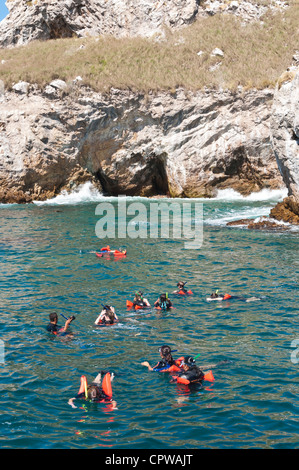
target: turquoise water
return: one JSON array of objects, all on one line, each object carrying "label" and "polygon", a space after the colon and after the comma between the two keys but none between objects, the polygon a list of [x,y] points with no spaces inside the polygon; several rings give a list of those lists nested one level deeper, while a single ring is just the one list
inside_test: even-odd
[{"label": "turquoise water", "polygon": [[[1,393],[0,400],[0,448],[5,449],[27,448],[90,449],[252,449],[298,449],[298,362],[291,360],[292,342],[298,338],[298,232],[264,232],[224,226],[227,220],[264,215],[277,203],[274,196],[257,200],[231,196],[204,202],[203,246],[196,250],[186,250],[181,239],[108,239],[111,248],[127,247],[128,257],[120,260],[97,258],[94,252],[108,242],[95,237],[95,226],[100,217],[94,214],[99,201],[62,198],[45,204],[1,206],[0,248],[1,262],[0,279],[1,337],[4,355],[0,368]],[[150,372],[140,363],[147,359],[153,366],[159,359],[158,347],[166,343],[178,351],[173,356],[201,354],[196,363],[203,365],[228,360],[226,364],[212,370],[216,381],[194,389],[169,383],[169,375]],[[114,372],[113,391],[118,408],[112,411],[104,405],[78,401],[76,410],[68,405],[68,399],[77,394],[82,373],[91,381],[99,371],[108,369]],[[187,298],[172,298],[175,309],[163,314],[153,309],[136,313],[126,310],[126,301],[140,288],[152,304],[161,292],[174,290],[179,279],[185,279],[195,295]],[[52,337],[45,331],[49,313],[54,310],[65,315],[75,314],[76,319],[71,326],[73,339]],[[103,329],[93,326],[103,303],[113,303],[120,320],[118,324]],[[256,296],[262,300],[250,302],[235,300],[223,302],[207,302],[206,297],[216,288],[235,295]],[[139,199],[148,207],[150,200]],[[107,200],[116,205],[116,199]]]}]

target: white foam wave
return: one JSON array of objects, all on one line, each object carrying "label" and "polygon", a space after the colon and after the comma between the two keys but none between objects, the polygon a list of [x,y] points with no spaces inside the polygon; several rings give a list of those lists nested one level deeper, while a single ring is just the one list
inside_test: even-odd
[{"label": "white foam wave", "polygon": [[98,191],[97,187],[96,189],[91,182],[87,182],[75,188],[72,192],[68,193],[67,191],[63,191],[57,196],[51,199],[44,201],[33,201],[37,205],[70,205],[82,203],[87,202],[95,202],[103,199],[105,197]]},{"label": "white foam wave", "polygon": [[261,207],[257,209],[256,207],[245,207],[241,210],[229,210],[226,214],[222,214],[218,219],[217,217],[211,218],[210,217],[204,220],[205,223],[211,225],[223,226],[230,222],[237,220],[246,219],[250,219],[254,220],[260,217],[268,217],[270,210],[269,206],[266,207]]},{"label": "white foam wave", "polygon": [[18,203],[0,203],[0,207],[1,209],[4,208],[12,208],[10,207],[18,206]]},{"label": "white foam wave", "polygon": [[279,201],[286,197],[288,193],[288,189],[284,188],[273,190],[265,188],[258,192],[254,192],[247,196],[242,195],[233,189],[218,190],[217,194],[214,200],[221,201],[250,201],[254,202],[265,201]]},{"label": "white foam wave", "polygon": [[[149,199],[145,197],[135,196],[127,196],[124,198],[128,201],[148,200],[154,202],[173,202],[175,201],[182,202],[186,200],[191,201],[195,200],[201,202],[214,202],[212,201],[234,202],[238,201],[242,202],[258,202],[269,201],[278,202],[287,196],[287,188],[282,188],[276,190],[264,189],[259,192],[253,193],[247,196],[242,195],[233,189],[218,190],[217,194],[215,198],[169,198],[157,199],[153,198]],[[92,182],[87,182],[79,186],[69,193],[67,191],[63,191],[57,196],[51,199],[44,201],[32,201],[37,205],[70,205],[88,202],[95,202],[105,200],[116,201],[120,198],[117,196],[105,196],[101,193],[93,186]],[[18,204],[0,204],[0,206],[6,207]]]}]

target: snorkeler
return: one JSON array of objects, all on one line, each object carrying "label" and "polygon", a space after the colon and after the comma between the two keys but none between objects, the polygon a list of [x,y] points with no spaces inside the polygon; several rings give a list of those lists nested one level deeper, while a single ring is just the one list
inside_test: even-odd
[{"label": "snorkeler", "polygon": [[81,376],[81,382],[78,394],[75,397],[68,400],[68,404],[74,408],[78,408],[73,404],[74,400],[82,398],[88,400],[99,403],[106,403],[111,404],[113,409],[117,408],[116,407],[116,402],[112,398],[112,390],[111,383],[115,374],[110,374],[110,372],[106,372],[103,379],[101,387],[101,377],[102,373],[99,373],[92,383],[89,385],[87,384],[87,380],[85,376]]},{"label": "snorkeler", "polygon": [[75,318],[76,317],[72,316],[68,318],[64,317],[66,320],[64,327],[62,327],[57,324],[58,322],[58,316],[56,312],[51,312],[49,315],[50,322],[47,327],[46,329],[51,333],[57,335],[62,335],[69,334],[67,330],[70,324]]},{"label": "snorkeler", "polygon": [[144,307],[150,307],[150,305],[149,301],[145,298],[143,297],[143,293],[140,291],[136,292],[135,291],[135,295],[133,301],[133,306]]},{"label": "snorkeler", "polygon": [[182,293],[183,294],[187,294],[187,289],[185,287],[186,282],[180,281],[177,284],[178,290],[174,291],[173,294],[178,294]]},{"label": "snorkeler", "polygon": [[174,291],[173,294],[185,295],[189,295],[193,294],[191,290],[187,290],[185,287],[185,286],[187,282],[179,281],[177,284],[178,290]]},{"label": "snorkeler", "polygon": [[103,305],[103,309],[98,317],[95,322],[96,325],[103,324],[114,324],[118,319],[117,315],[116,315],[114,307],[109,305],[105,305],[104,307]]},{"label": "snorkeler", "polygon": [[165,310],[173,307],[173,305],[169,298],[168,297],[168,293],[164,293],[166,294],[161,294],[160,296],[154,304],[155,308]]},{"label": "snorkeler", "polygon": [[140,364],[143,365],[147,367],[149,371],[155,371],[162,372],[167,371],[169,372],[174,371],[178,371],[180,370],[180,366],[181,360],[184,358],[180,358],[176,360],[174,360],[171,353],[173,352],[169,346],[167,345],[163,345],[163,346],[159,348],[161,359],[154,367],[151,367],[148,361],[145,361]]},{"label": "snorkeler", "polygon": [[151,307],[149,301],[145,298],[143,297],[143,293],[141,291],[135,292],[135,295],[133,301],[126,300],[126,304],[128,308],[134,308],[135,310],[147,308]]},{"label": "snorkeler", "polygon": [[250,302],[254,301],[261,300],[261,299],[257,297],[253,297],[247,298],[240,296],[235,296],[228,294],[218,294],[218,290],[209,295],[211,296],[206,298],[207,301],[218,300],[218,301],[227,300],[236,300],[234,299],[240,300],[246,302]]},{"label": "snorkeler", "polygon": [[184,383],[182,384],[198,383],[202,382],[205,378],[205,374],[196,366],[194,358],[190,356],[186,356],[181,363],[181,370],[172,377],[171,382]]}]

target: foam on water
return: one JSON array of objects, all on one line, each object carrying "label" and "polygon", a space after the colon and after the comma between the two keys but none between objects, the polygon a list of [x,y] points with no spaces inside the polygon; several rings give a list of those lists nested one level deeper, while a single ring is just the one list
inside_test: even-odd
[{"label": "foam on water", "polygon": [[[242,219],[252,219],[254,220],[264,216],[268,216],[270,211],[270,206],[265,206],[267,207],[262,207],[258,209],[255,207],[243,207],[239,210],[234,210],[228,209],[224,215],[223,213],[218,217],[214,215],[211,217],[205,219],[205,223],[210,225],[223,226],[232,221]],[[258,210],[258,215],[257,213]]]},{"label": "foam on water", "polygon": [[44,201],[33,201],[37,205],[70,205],[83,203],[90,202],[94,202],[102,200],[104,197],[94,186],[91,182],[86,182],[75,189],[69,193],[67,191],[63,191],[57,196],[51,199]]},{"label": "foam on water", "polygon": [[286,188],[284,188],[273,190],[265,188],[258,192],[254,192],[247,196],[242,195],[233,189],[218,190],[217,195],[214,199],[218,201],[222,201],[221,200],[229,202],[230,201],[234,202],[237,201],[250,201],[254,202],[263,201],[279,201],[286,197],[288,192]]},{"label": "foam on water", "polygon": [[[276,190],[264,189],[259,192],[252,193],[248,196],[244,196],[232,189],[219,190],[216,197],[210,200],[209,209],[210,209],[205,219],[205,223],[218,226],[225,226],[229,222],[241,219],[252,219],[258,221],[260,217],[268,217],[270,213],[271,208],[281,201],[287,196],[287,189],[282,188]],[[213,202],[217,203],[217,207],[215,211],[212,210]],[[222,205],[218,206],[220,202]]]},{"label": "foam on water", "polygon": [[[168,203],[188,201],[194,203],[194,201],[205,203],[209,201],[210,210],[205,215],[205,223],[217,226],[225,226],[228,222],[240,219],[249,218],[255,219],[259,217],[269,216],[270,211],[274,204],[280,201],[287,196],[287,188],[275,189],[277,190],[264,189],[258,192],[252,193],[248,196],[244,196],[232,189],[219,190],[215,198],[192,198],[188,199],[176,198],[151,199],[142,197],[135,196],[126,197],[127,202],[134,201],[143,201],[153,203]],[[105,196],[97,190],[91,182],[87,182],[79,186],[69,193],[65,191],[53,198],[45,201],[33,201],[37,205],[74,205],[94,202],[109,201],[113,203],[118,201],[120,197],[114,196]],[[212,209],[214,202],[218,204],[223,202],[225,205],[214,213]],[[138,224],[143,224],[149,225],[147,221],[139,221]],[[134,220],[129,223],[135,224]]]},{"label": "foam on water", "polygon": [[[224,201],[228,202],[243,201],[250,201],[254,202],[261,201],[279,201],[287,196],[287,188],[282,188],[276,190],[264,189],[259,192],[252,193],[248,196],[244,196],[232,189],[219,190],[215,198],[170,198],[156,199],[160,202],[167,201],[182,201],[186,200],[193,201],[195,200],[204,202],[205,201]],[[44,201],[34,201],[35,204],[40,205],[55,204],[60,205],[81,204],[79,203],[94,202],[104,200],[118,200],[118,196],[105,196],[97,190],[91,182],[87,182],[77,187],[72,192],[63,191],[57,196],[51,199]],[[139,196],[131,197],[126,196],[126,200],[148,200],[148,198],[140,197]],[[155,201],[155,198],[152,198],[151,201]]]}]

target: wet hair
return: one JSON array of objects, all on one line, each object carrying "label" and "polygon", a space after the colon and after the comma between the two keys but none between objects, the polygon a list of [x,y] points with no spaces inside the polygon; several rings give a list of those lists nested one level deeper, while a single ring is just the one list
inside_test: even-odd
[{"label": "wet hair", "polygon": [[114,314],[115,313],[111,310],[107,310],[107,312],[106,312],[110,320],[113,321],[115,317]]},{"label": "wet hair", "polygon": [[90,384],[87,388],[87,395],[90,400],[98,400],[102,398],[102,392],[98,386],[94,384]]},{"label": "wet hair", "polygon": [[58,319],[58,316],[56,312],[52,312],[49,314],[49,318],[51,322],[56,321],[54,320]]},{"label": "wet hair", "polygon": [[217,298],[218,296],[218,294],[216,293],[212,293],[211,296],[211,298]]},{"label": "wet hair", "polygon": [[112,309],[112,306],[108,305],[103,306],[104,309],[106,314],[109,318],[110,322],[113,322],[114,318],[115,318],[114,313],[111,309]]},{"label": "wet hair", "polygon": [[173,356],[172,358],[171,352],[171,348],[167,345],[163,345],[160,349],[159,347],[159,351],[165,360],[169,363],[174,363]]}]

